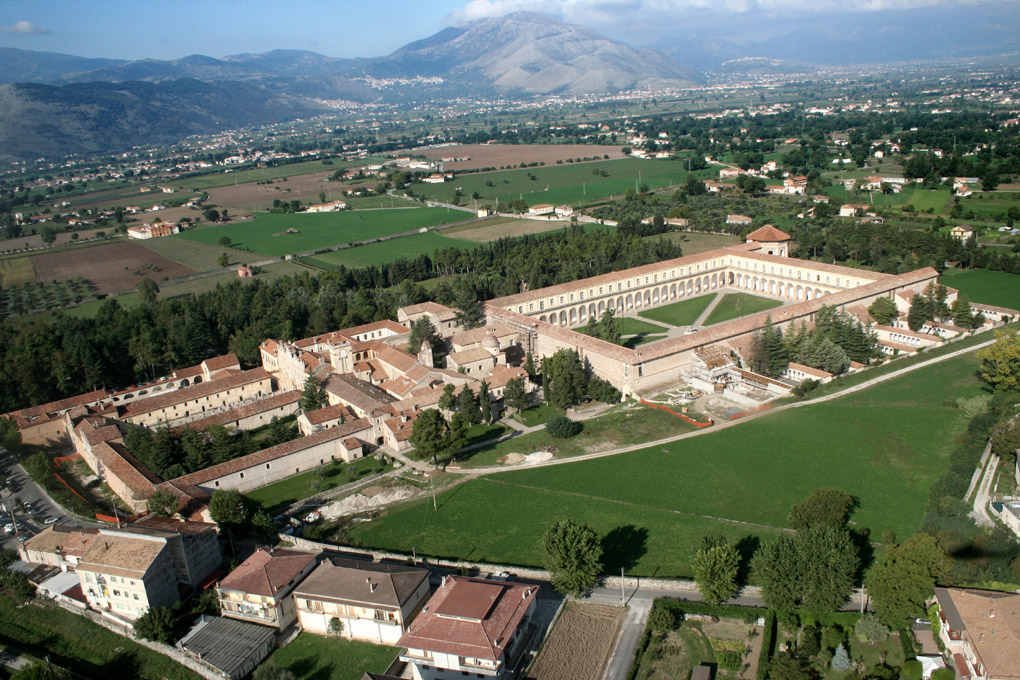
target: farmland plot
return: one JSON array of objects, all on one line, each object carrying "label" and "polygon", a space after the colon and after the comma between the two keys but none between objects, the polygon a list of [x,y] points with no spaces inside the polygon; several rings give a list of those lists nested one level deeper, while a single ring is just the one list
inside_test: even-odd
[{"label": "farmland plot", "polygon": [[533,680],[573,680],[577,678],[600,678],[616,643],[617,635],[625,613],[624,608],[603,605],[568,603],[555,623],[538,657],[526,676]]}]

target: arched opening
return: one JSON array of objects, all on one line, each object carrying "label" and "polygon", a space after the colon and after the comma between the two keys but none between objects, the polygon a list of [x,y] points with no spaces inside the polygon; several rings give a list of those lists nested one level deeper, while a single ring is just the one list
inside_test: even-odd
[{"label": "arched opening", "polygon": [[566,326],[568,322],[568,318],[565,310],[560,312],[559,319],[561,327],[562,326]]},{"label": "arched opening", "polygon": [[538,319],[542,322],[548,323],[548,320],[546,315],[541,315]]},{"label": "arched opening", "polygon": [[647,307],[651,304],[651,296],[648,290],[644,291],[643,300],[643,305]]},{"label": "arched opening", "polygon": [[812,300],[814,296],[813,291],[812,289],[808,288],[806,291],[806,300]]},{"label": "arched opening", "polygon": [[659,291],[658,289],[654,289],[651,294],[651,304],[655,304],[659,303],[660,299]]},{"label": "arched opening", "polygon": [[820,289],[816,289],[816,298],[821,297],[826,293],[823,293]]},{"label": "arched opening", "polygon": [[628,294],[626,297],[626,309],[630,310],[634,308],[634,299],[632,294]]},{"label": "arched opening", "polygon": [[803,289],[801,286],[797,286],[796,290],[796,294],[795,296],[797,300],[802,300],[804,297],[803,293]]},{"label": "arched opening", "polygon": [[577,310],[572,308],[570,311],[569,320],[571,325],[576,325],[578,319]]}]

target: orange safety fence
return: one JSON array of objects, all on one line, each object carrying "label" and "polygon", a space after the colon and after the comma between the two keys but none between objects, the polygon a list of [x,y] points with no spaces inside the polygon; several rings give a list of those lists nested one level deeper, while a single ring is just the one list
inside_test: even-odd
[{"label": "orange safety fence", "polygon": [[677,412],[665,406],[649,402],[643,399],[639,399],[640,403],[647,406],[665,411],[690,423],[696,427],[701,428],[710,427],[714,422],[710,419],[706,422],[697,421],[683,414]]},{"label": "orange safety fence", "polygon": [[736,420],[768,409],[772,407],[772,403],[767,403],[759,406],[755,408],[750,410],[737,413],[730,416],[729,420]]},{"label": "orange safety fence", "polygon": [[54,477],[59,481],[72,493],[86,503],[90,502],[82,496],[73,488],[58,474],[54,473]]}]

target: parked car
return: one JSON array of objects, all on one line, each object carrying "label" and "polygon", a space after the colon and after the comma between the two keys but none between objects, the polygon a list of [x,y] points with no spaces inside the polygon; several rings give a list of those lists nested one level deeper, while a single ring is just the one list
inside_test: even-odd
[{"label": "parked car", "polygon": [[51,516],[52,517],[47,517],[44,522],[45,525],[51,525],[57,523],[59,520],[59,518]]},{"label": "parked car", "polygon": [[11,523],[8,523],[3,526],[4,533],[8,535],[12,534],[15,530],[15,526]]}]

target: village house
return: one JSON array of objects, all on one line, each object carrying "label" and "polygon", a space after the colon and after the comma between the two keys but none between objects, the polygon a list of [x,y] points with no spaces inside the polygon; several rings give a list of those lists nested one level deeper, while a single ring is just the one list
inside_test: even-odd
[{"label": "village house", "polygon": [[528,214],[533,215],[548,215],[554,213],[555,209],[554,205],[548,204],[540,204],[533,206],[529,207]]},{"label": "village house", "polygon": [[1020,677],[1020,594],[960,588],[945,588],[937,587],[933,598],[939,607],[940,628],[939,636],[948,653],[952,655],[957,677],[978,680],[1013,680]]},{"label": "village house", "polygon": [[216,587],[222,616],[265,625],[283,631],[293,624],[297,619],[292,592],[318,563],[319,554],[280,548],[260,548],[223,579]]},{"label": "village house", "polygon": [[331,632],[330,624],[334,618],[342,624],[343,637],[381,644],[395,645],[429,596],[429,571],[419,568],[334,557],[325,559],[301,584],[294,592],[299,624],[303,630],[323,635]]},{"label": "village house", "polygon": [[337,211],[347,210],[347,204],[343,201],[337,200],[324,203],[309,205],[304,212],[309,213],[338,212]]},{"label": "village house", "polygon": [[82,590],[90,607],[126,620],[132,621],[147,613],[150,608],[171,605],[179,599],[171,552],[166,539],[153,536],[133,535],[111,530],[102,530],[78,561],[77,570]]},{"label": "village house", "polygon": [[749,225],[753,222],[752,218],[747,216],[736,214],[727,214],[726,224],[731,225]]},{"label": "village house", "polygon": [[151,224],[147,223],[140,226],[134,226],[126,228],[126,233],[130,238],[143,240],[148,239],[164,237],[180,233],[179,225],[172,223],[158,222]]},{"label": "village house", "polygon": [[449,680],[471,676],[501,679],[506,677],[528,645],[531,618],[535,610],[538,587],[531,585],[453,576],[445,576],[441,585],[398,642],[403,649],[400,660],[412,665],[414,680]]},{"label": "village house", "polygon": [[967,241],[976,234],[972,226],[966,225],[956,225],[950,231],[950,235],[962,241]]}]

